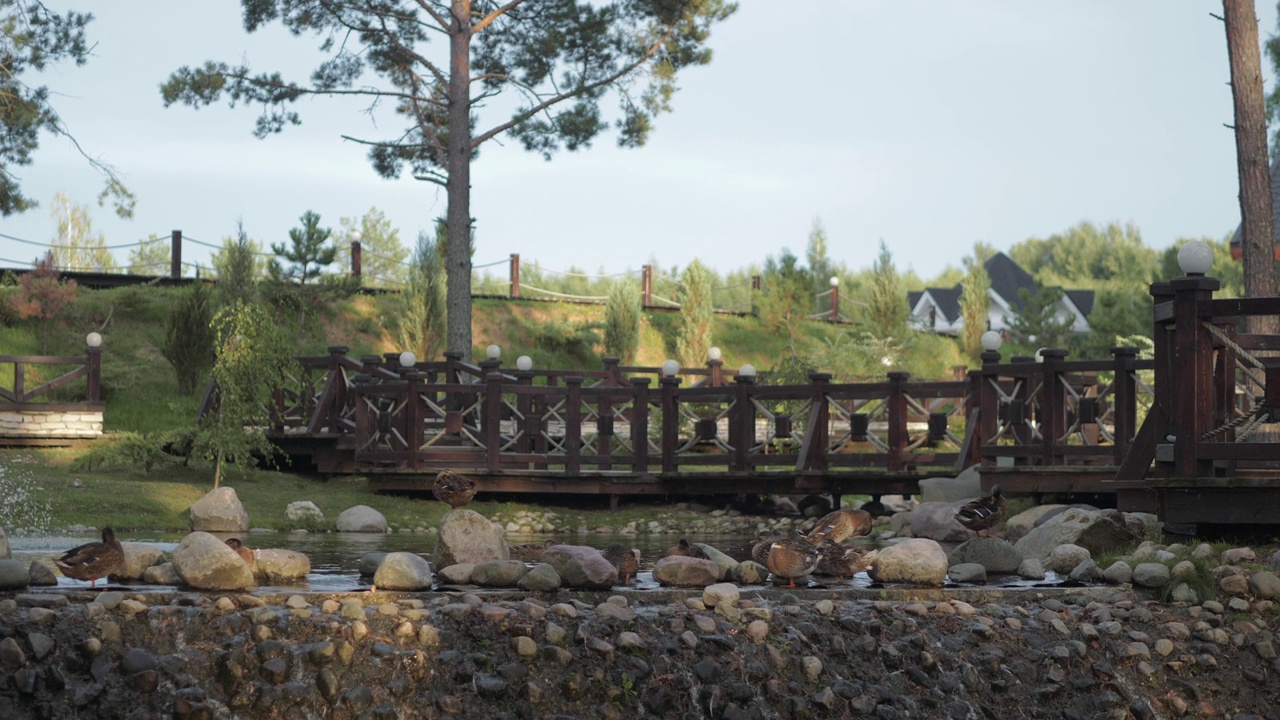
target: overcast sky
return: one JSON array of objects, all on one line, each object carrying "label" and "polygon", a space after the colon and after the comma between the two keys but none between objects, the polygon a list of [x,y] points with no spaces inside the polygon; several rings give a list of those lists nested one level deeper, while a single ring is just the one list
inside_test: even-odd
[{"label": "overcast sky", "polygon": [[[802,257],[815,219],[827,229],[831,259],[855,269],[869,267],[883,238],[901,269],[911,268],[927,279],[961,260],[979,240],[1003,250],[1027,238],[1060,232],[1083,220],[1134,222],[1150,246],[1164,249],[1180,237],[1222,236],[1238,223],[1237,179],[1225,37],[1219,1],[1091,0],[1050,3],[1019,0],[810,0],[790,10],[763,0],[740,0],[740,11],[712,33],[713,63],[682,75],[672,114],[660,116],[647,147],[618,151],[611,136],[598,138],[591,150],[559,155],[549,163],[511,143],[485,145],[473,168],[472,214],[476,217],[476,265],[505,260],[512,252],[549,269],[617,273],[653,262],[666,269],[698,258],[722,272],[758,264],[788,248]],[[177,67],[212,60],[241,61],[303,79],[316,42],[277,29],[246,35],[236,2],[85,1],[49,5],[92,10],[93,59],[85,67],[62,66],[38,78],[52,89],[59,112],[85,151],[118,168],[139,200],[135,219],[125,222],[94,203],[102,180],[62,139],[44,137],[33,165],[16,169],[28,194],[42,207],[0,221],[0,233],[33,242],[52,242],[51,199],[59,189],[86,206],[110,246],[180,229],[191,238],[215,244],[233,233],[237,217],[256,240],[282,243],[307,209],[319,212],[324,227],[379,207],[408,244],[446,210],[444,192],[414,179],[382,180],[369,168],[364,150],[339,136],[373,132],[359,108],[322,99],[300,101],[303,125],[260,141],[251,135],[256,109],[163,107],[157,86]],[[0,266],[31,262],[40,248],[0,237]],[[1276,33],[1276,5],[1260,0],[1261,40]],[[184,259],[207,263],[208,250],[188,244]]]}]

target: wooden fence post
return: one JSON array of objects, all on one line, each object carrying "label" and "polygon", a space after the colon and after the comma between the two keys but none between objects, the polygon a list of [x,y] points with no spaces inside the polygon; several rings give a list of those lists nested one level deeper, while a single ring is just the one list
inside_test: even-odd
[{"label": "wooden fence post", "polygon": [[1122,462],[1137,432],[1136,411],[1137,386],[1134,375],[1137,350],[1132,347],[1113,347],[1109,350],[1113,356],[1113,387],[1112,391],[1113,405],[1113,461],[1118,467]]},{"label": "wooden fence post", "polygon": [[1054,348],[1046,348],[1039,351],[1042,366],[1039,423],[1042,445],[1041,462],[1047,466],[1055,466],[1061,454],[1057,450],[1057,442],[1065,435],[1066,394],[1062,379],[1062,365],[1067,354],[1066,349]]},{"label": "wooden fence post", "polygon": [[352,240],[350,246],[351,276],[358,279],[362,277],[362,246],[360,240]]},{"label": "wooden fence post", "polygon": [[909,437],[907,423],[907,405],[904,384],[911,376],[909,372],[901,371],[888,372],[889,388],[887,402],[889,458],[886,469],[891,472],[903,472],[907,467],[905,450]]},{"label": "wooden fence post", "polygon": [[755,408],[751,398],[751,392],[756,376],[739,374],[734,376],[734,397],[733,412],[730,419],[730,428],[737,428],[731,441],[734,451],[731,463],[732,469],[740,471],[751,470],[750,454],[755,438]]},{"label": "wooden fence post", "polygon": [[501,471],[501,422],[502,400],[502,385],[503,375],[498,372],[489,372],[485,375],[486,393],[484,408],[482,429],[485,439],[487,468],[492,474]]},{"label": "wooden fence post", "polygon": [[642,307],[650,307],[652,304],[652,265],[642,265],[642,272],[641,288],[642,296]]},{"label": "wooden fence post", "polygon": [[565,428],[564,440],[566,455],[566,473],[575,476],[579,474],[581,469],[581,441],[583,418],[581,408],[581,390],[584,380],[583,376],[570,376],[565,378],[566,391]]},{"label": "wooden fence post", "polygon": [[171,233],[171,253],[170,276],[173,280],[181,277],[182,254],[182,230],[173,230]]},{"label": "wooden fence post", "polygon": [[798,463],[804,463],[805,467],[796,469],[807,469],[825,471],[828,467],[827,453],[830,442],[830,411],[827,395],[832,375],[828,373],[809,372],[811,399],[811,415],[804,442],[808,445],[807,451],[798,459]]},{"label": "wooden fence post", "polygon": [[102,347],[87,347],[87,369],[88,401],[95,403],[100,402],[101,398],[101,361]]},{"label": "wooden fence post", "polygon": [[679,419],[677,389],[681,379],[675,375],[660,377],[662,419],[661,423],[661,442],[662,472],[671,474],[677,470],[676,455],[679,439]]},{"label": "wooden fence post", "polygon": [[633,394],[630,436],[634,458],[633,465],[633,471],[638,474],[648,473],[649,447],[648,437],[649,425],[649,391],[650,377],[634,377],[630,379]]},{"label": "wooden fence post", "polygon": [[1178,399],[1175,420],[1174,477],[1195,478],[1207,475],[1212,462],[1198,460],[1196,446],[1208,428],[1213,412],[1213,384],[1212,372],[1213,341],[1209,331],[1201,325],[1201,303],[1211,302],[1213,292],[1221,286],[1218,280],[1203,276],[1189,276],[1169,281],[1174,295],[1173,301],[1176,362],[1174,366],[1174,390]]},{"label": "wooden fence post", "polygon": [[520,283],[520,255],[517,253],[510,254],[509,271],[509,297],[517,298],[521,296]]},{"label": "wooden fence post", "polygon": [[973,441],[977,462],[986,462],[981,450],[985,444],[995,440],[999,431],[1000,423],[999,413],[1001,409],[998,390],[999,376],[994,367],[1001,359],[1000,352],[992,350],[984,350],[980,356],[982,366],[978,373],[980,385],[978,395],[978,415],[979,432]]},{"label": "wooden fence post", "polygon": [[410,370],[404,373],[406,384],[406,393],[404,410],[405,422],[405,439],[409,467],[416,471],[420,464],[419,448],[422,444],[423,438],[423,420],[419,395],[421,388],[421,382],[424,376],[422,373]]}]

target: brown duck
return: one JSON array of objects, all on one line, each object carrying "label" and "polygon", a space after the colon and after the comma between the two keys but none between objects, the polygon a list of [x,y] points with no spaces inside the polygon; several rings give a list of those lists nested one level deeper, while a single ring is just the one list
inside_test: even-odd
[{"label": "brown duck", "polygon": [[256,556],[252,549],[245,546],[239,538],[229,538],[224,542],[239,555],[249,567],[251,571],[256,570]]},{"label": "brown duck", "polygon": [[795,588],[795,578],[812,574],[817,567],[821,554],[818,548],[803,540],[778,539],[772,543],[766,561],[766,566],[773,575],[779,578],[785,578],[790,581],[786,587]]},{"label": "brown duck", "polygon": [[509,558],[529,563],[538,563],[542,561],[546,549],[560,542],[548,538],[543,544],[520,544],[509,546]]},{"label": "brown duck", "polygon": [[1004,520],[1007,514],[1007,504],[999,485],[993,485],[989,494],[969,502],[957,509],[955,516],[957,521],[962,525],[980,535],[984,529],[989,537],[992,530]]},{"label": "brown duck", "polygon": [[439,472],[433,484],[433,493],[436,498],[454,508],[462,507],[470,502],[476,493],[475,481],[454,471],[446,470]]},{"label": "brown duck", "polygon": [[863,509],[841,508],[825,515],[806,534],[807,539],[813,544],[820,544],[824,539],[828,539],[839,544],[849,537],[869,535],[872,529],[873,521],[872,515]]},{"label": "brown duck", "polygon": [[606,547],[602,554],[616,569],[619,578],[624,585],[629,583],[629,580],[637,574],[639,562],[638,551],[620,543],[613,543]]},{"label": "brown duck", "polygon": [[820,557],[815,570],[816,574],[827,576],[836,576],[842,583],[846,577],[851,577],[868,569],[872,560],[875,556],[875,551],[833,542],[829,539],[823,541],[819,547]]},{"label": "brown duck", "polygon": [[684,556],[704,559],[708,559],[707,555],[701,548],[691,544],[685,538],[681,538],[676,546],[671,547],[666,553],[666,556]]},{"label": "brown duck", "polygon": [[102,542],[87,543],[71,549],[52,561],[65,576],[70,578],[91,581],[91,587],[96,588],[96,579],[105,577],[120,570],[124,564],[124,550],[111,527],[107,527],[102,530]]}]

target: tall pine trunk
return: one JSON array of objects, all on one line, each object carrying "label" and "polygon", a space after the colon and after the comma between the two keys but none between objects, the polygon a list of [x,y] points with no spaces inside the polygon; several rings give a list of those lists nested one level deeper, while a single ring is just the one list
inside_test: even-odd
[{"label": "tall pine trunk", "polygon": [[461,353],[464,360],[470,362],[472,346],[471,316],[472,312],[471,285],[471,221],[469,207],[471,142],[469,83],[469,47],[471,39],[471,0],[453,0],[452,5],[450,78],[448,94],[447,197],[447,241],[446,258],[447,296],[447,350]]}]

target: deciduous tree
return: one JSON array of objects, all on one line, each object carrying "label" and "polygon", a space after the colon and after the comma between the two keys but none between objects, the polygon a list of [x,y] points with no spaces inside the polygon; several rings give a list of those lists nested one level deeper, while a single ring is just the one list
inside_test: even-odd
[{"label": "deciduous tree", "polygon": [[[392,285],[403,286],[409,273],[405,263],[410,251],[401,244],[398,229],[393,227],[382,211],[373,207],[360,218],[341,218],[339,222],[340,232],[337,242],[348,242],[358,238],[362,247],[361,280],[363,285],[373,287]],[[351,252],[343,250],[337,254],[337,262],[343,273],[349,275],[351,271]]]},{"label": "deciduous tree", "polygon": [[604,348],[608,355],[620,358],[624,364],[630,364],[634,359],[639,348],[641,321],[641,292],[639,286],[633,282],[617,282],[609,289],[605,305]]},{"label": "deciduous tree", "polygon": [[65,192],[60,191],[55,194],[50,212],[56,228],[56,234],[52,245],[55,264],[65,270],[77,272],[115,272],[119,265],[106,245],[104,235],[94,232],[87,207],[74,204]]},{"label": "deciduous tree", "polygon": [[991,247],[983,243],[976,243],[973,255],[963,259],[965,273],[961,281],[960,309],[962,321],[961,336],[961,346],[967,359],[976,360],[982,351],[981,338],[987,329],[990,301],[990,278],[984,265],[994,252]]},{"label": "deciduous tree", "polygon": [[620,114],[614,123],[622,146],[643,145],[656,114],[670,110],[679,70],[711,61],[707,42],[711,27],[737,9],[729,0],[614,0],[606,3],[565,0],[386,0],[375,3],[352,3],[335,0],[242,0],[245,28],[251,32],[277,20],[296,35],[316,35],[326,56],[307,83],[288,80],[278,73],[255,73],[249,66],[217,62],[177,70],[161,88],[165,103],[210,104],[224,97],[232,104],[253,103],[263,107],[255,132],[261,137],[301,121],[292,103],[316,95],[353,97],[367,102],[374,117],[381,103],[401,117],[401,124],[382,135],[349,135],[346,139],[366,145],[375,170],[385,177],[398,177],[406,167],[417,178],[437,184],[447,191],[448,349],[471,356],[471,264],[470,163],[484,142],[505,135],[548,158],[558,150],[581,150],[610,125],[600,105],[612,89],[620,101]]},{"label": "deciduous tree", "polygon": [[42,354],[48,352],[50,324],[77,293],[77,283],[73,280],[62,282],[51,251],[37,261],[34,270],[19,277],[17,291],[9,296],[10,307],[22,319],[33,319],[40,324],[40,344]]},{"label": "deciduous tree", "polygon": [[869,332],[877,339],[905,339],[909,309],[900,277],[894,265],[892,255],[882,239],[879,254],[873,266],[872,277],[869,284],[863,320]]},{"label": "deciduous tree", "polygon": [[711,329],[714,312],[712,297],[714,273],[696,258],[690,264],[681,275],[680,290],[680,325],[677,337],[677,353],[684,366],[698,366],[704,363],[711,345]]},{"label": "deciduous tree", "polygon": [[134,275],[158,275],[165,274],[170,266],[170,243],[168,239],[152,234],[146,240],[140,241],[136,247],[130,250],[128,259],[127,272]]}]

